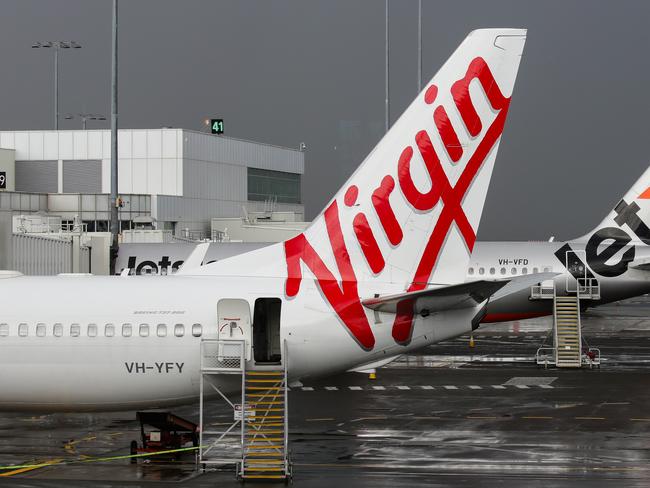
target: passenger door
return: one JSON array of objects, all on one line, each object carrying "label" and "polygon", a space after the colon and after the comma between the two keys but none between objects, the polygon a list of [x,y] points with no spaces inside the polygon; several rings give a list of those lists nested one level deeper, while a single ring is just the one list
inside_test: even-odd
[{"label": "passenger door", "polygon": [[241,340],[245,341],[245,354],[246,360],[251,360],[251,326],[250,307],[248,301],[243,299],[220,299],[218,305],[217,336],[219,340]]}]

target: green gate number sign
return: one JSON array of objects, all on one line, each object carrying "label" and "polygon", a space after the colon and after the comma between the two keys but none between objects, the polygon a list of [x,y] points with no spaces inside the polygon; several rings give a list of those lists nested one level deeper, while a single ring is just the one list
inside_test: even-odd
[{"label": "green gate number sign", "polygon": [[223,134],[224,132],[224,124],[223,119],[211,119],[211,133],[214,134]]}]

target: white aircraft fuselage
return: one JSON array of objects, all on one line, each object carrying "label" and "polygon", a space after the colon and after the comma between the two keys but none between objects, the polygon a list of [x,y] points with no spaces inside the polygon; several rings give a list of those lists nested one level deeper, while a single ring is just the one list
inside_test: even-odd
[{"label": "white aircraft fuselage", "polygon": [[[616,270],[606,272],[615,276],[605,276],[597,271],[603,271],[602,265],[586,259],[585,243],[548,242],[477,242],[472,254],[467,276],[468,281],[483,278],[507,278],[531,273],[546,272],[558,273],[553,281],[558,294],[565,294],[576,290],[576,277],[591,276],[597,280],[600,288],[600,299],[594,300],[586,299],[581,301],[582,308],[589,308],[650,293],[650,274],[647,270],[636,269],[627,265],[624,260],[621,265],[620,254],[611,261],[619,266]],[[531,289],[524,289],[489,302],[486,316],[480,322],[488,323],[528,319],[552,314],[553,301],[544,299],[531,299]],[[584,263],[586,272],[575,269],[568,270],[564,248],[569,244],[571,248]],[[650,259],[650,247],[644,245],[627,247],[635,247],[635,260]]]},{"label": "white aircraft fuselage", "polygon": [[[470,320],[480,307],[440,313],[434,318],[416,320],[410,345],[397,345],[391,335],[392,314],[378,313],[379,325],[373,328],[376,346],[368,352],[355,342],[332,314],[315,283],[304,280],[300,296],[292,301],[283,296],[284,279],[243,277],[171,276],[166,278],[74,276],[34,277],[19,276],[0,280],[3,297],[2,323],[8,325],[8,335],[0,337],[0,410],[69,410],[134,409],[188,403],[197,399],[200,379],[200,343],[202,339],[233,338],[231,331],[218,321],[218,303],[224,299],[245,300],[252,311],[258,297],[282,299],[280,341],[286,343],[289,356],[289,378],[296,379],[337,373],[459,335],[471,330]],[[222,374],[223,388],[236,390],[241,382],[240,377]],[[250,330],[235,334],[235,339],[246,337],[252,347]],[[250,327],[250,321],[239,315],[241,327]],[[53,334],[59,323],[63,332],[59,338]],[[183,325],[183,336],[175,335],[177,325]],[[158,327],[164,325],[165,337],[158,337]],[[27,335],[21,336],[20,325],[25,324]],[[251,357],[248,368],[256,368],[255,360]],[[393,287],[384,287],[384,292],[399,291]],[[107,336],[107,325],[114,335]]]}]

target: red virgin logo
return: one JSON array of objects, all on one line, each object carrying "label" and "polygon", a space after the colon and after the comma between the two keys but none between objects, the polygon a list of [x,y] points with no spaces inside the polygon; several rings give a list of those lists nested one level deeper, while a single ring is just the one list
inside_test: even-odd
[{"label": "red virgin logo", "polygon": [[[423,129],[414,135],[415,145],[405,147],[397,161],[397,177],[402,196],[416,212],[428,213],[442,200],[442,211],[421,256],[407,291],[416,291],[425,288],[434,269],[451,225],[455,222],[470,252],[476,239],[475,232],[462,208],[462,201],[490,151],[502,133],[510,100],[503,96],[486,62],[478,56],[470,63],[465,76],[452,84],[451,91],[456,107],[471,138],[476,138],[483,130],[482,122],[471,100],[469,89],[470,82],[476,79],[482,87],[493,110],[499,112],[471,155],[455,186],[451,185],[427,132]],[[287,266],[286,295],[291,298],[298,294],[302,278],[301,262],[305,264],[315,276],[320,290],[345,327],[363,348],[369,350],[374,347],[375,340],[358,293],[358,283],[341,228],[338,203],[335,199],[323,213],[329,240],[341,281],[338,282],[303,233],[284,243]],[[372,193],[371,202],[383,229],[386,239],[394,246],[399,246],[403,239],[403,232],[388,199],[395,188],[395,179],[390,175],[385,175]],[[364,213],[360,212],[353,218],[353,230],[369,269],[375,274],[381,273],[386,263],[376,238]],[[439,103],[433,111],[433,119],[451,164],[456,164],[463,155],[463,148],[443,106]],[[408,344],[413,330],[413,302],[407,299],[399,304],[391,335],[397,343]],[[415,148],[419,151],[431,180],[431,189],[424,194],[418,190],[411,176],[410,165]],[[345,193],[344,204],[350,208],[356,204],[359,189],[352,185]],[[424,102],[433,106],[439,89],[433,84],[424,94]]]}]

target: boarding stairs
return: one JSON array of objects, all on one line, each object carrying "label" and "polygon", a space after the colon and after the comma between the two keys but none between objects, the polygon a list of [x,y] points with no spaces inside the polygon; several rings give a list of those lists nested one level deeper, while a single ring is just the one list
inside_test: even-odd
[{"label": "boarding stairs", "polygon": [[531,300],[553,299],[553,327],[551,332],[552,338],[552,346],[546,346],[549,336],[537,350],[536,357],[536,363],[545,367],[554,366],[561,368],[578,368],[582,366],[600,367],[601,360],[599,349],[588,345],[582,336],[581,325],[581,300],[600,300],[600,285],[595,278],[576,279],[576,287],[572,289],[567,288],[567,294],[558,294],[554,283],[536,285],[531,288]]},{"label": "boarding stairs", "polygon": [[[291,465],[288,452],[288,386],[287,377],[288,351],[285,343],[282,365],[251,366],[252,361],[246,359],[247,345],[245,340],[225,340],[203,339],[201,345],[200,434],[197,462],[204,469],[213,466],[235,465],[238,480],[289,480],[291,476]],[[224,423],[222,417],[216,416],[211,404],[216,400],[225,400],[233,410],[233,422]],[[238,394],[232,395],[227,392],[238,385]]]},{"label": "boarding stairs", "polygon": [[239,476],[243,479],[287,479],[291,475],[288,455],[287,402],[288,398],[286,371],[283,367],[271,370],[257,371],[247,371],[245,375],[245,404],[250,407],[250,415],[246,415],[243,430],[243,446],[242,461],[239,467]]},{"label": "boarding stairs", "polygon": [[580,367],[582,354],[581,339],[580,309],[578,296],[556,296],[554,300],[554,341],[557,367]]}]

